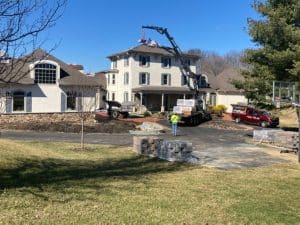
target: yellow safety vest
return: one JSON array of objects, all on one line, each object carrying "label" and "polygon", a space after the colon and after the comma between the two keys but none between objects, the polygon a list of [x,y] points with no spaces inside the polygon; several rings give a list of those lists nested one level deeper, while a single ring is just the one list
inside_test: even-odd
[{"label": "yellow safety vest", "polygon": [[177,115],[172,115],[170,120],[171,120],[172,123],[178,123],[179,121],[179,116]]}]

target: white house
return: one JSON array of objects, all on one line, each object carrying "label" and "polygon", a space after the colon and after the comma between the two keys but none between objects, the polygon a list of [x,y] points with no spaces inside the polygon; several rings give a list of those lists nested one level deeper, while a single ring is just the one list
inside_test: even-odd
[{"label": "white house", "polygon": [[[111,66],[110,70],[105,71],[107,82],[107,97],[109,100],[113,100],[121,102],[133,101],[140,105],[144,106],[151,111],[160,111],[171,110],[178,98],[188,98],[192,97],[193,93],[186,84],[188,83],[192,86],[191,82],[184,77],[180,70],[180,60],[174,57],[173,49],[165,47],[153,46],[143,44],[128,50],[108,56],[111,61]],[[184,57],[193,72],[196,72],[196,63],[199,58],[197,55],[189,54],[184,54]],[[206,84],[206,79],[202,81]]]},{"label": "white house", "polygon": [[32,113],[61,112],[92,111],[102,106],[102,95],[104,95],[105,81],[98,76],[92,77],[86,75],[81,72],[72,65],[69,65],[40,49],[38,49],[31,54],[20,59],[15,59],[1,63],[1,68],[5,68],[5,72],[0,74],[0,109],[2,113]]},{"label": "white house", "polygon": [[207,91],[206,96],[206,100],[207,104],[215,106],[216,105],[225,105],[227,108],[227,112],[232,112],[232,108],[231,104],[242,103],[247,103],[247,99],[246,98],[243,90],[239,90],[235,88],[233,84],[231,84],[232,79],[233,80],[239,80],[243,79],[243,78],[237,69],[229,68],[227,68],[217,75],[216,76],[209,73],[206,73],[205,77],[206,76],[211,88],[211,89]]}]

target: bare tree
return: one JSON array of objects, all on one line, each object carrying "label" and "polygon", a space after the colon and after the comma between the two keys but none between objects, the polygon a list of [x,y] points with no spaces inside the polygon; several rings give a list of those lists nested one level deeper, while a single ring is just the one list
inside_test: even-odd
[{"label": "bare tree", "polygon": [[41,46],[43,42],[39,37],[41,33],[55,25],[56,22],[62,14],[67,0],[55,0],[51,1],[43,0],[0,0],[0,83],[16,83],[28,74],[28,72],[21,69],[31,57],[22,57],[26,54],[33,51]]}]

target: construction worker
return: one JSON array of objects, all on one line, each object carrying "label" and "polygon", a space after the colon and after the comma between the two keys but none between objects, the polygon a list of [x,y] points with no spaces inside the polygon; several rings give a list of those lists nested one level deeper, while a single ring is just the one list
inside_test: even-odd
[{"label": "construction worker", "polygon": [[179,121],[180,118],[179,117],[175,112],[171,117],[170,119],[172,126],[172,132],[173,136],[176,136],[177,134],[177,125]]}]

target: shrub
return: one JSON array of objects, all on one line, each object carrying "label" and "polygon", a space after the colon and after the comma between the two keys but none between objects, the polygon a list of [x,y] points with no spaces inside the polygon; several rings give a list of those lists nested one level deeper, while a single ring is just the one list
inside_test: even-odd
[{"label": "shrub", "polygon": [[227,109],[228,108],[224,105],[215,105],[217,106],[213,106],[211,109],[211,113],[214,114],[219,115],[217,116],[222,116],[222,115]]}]

